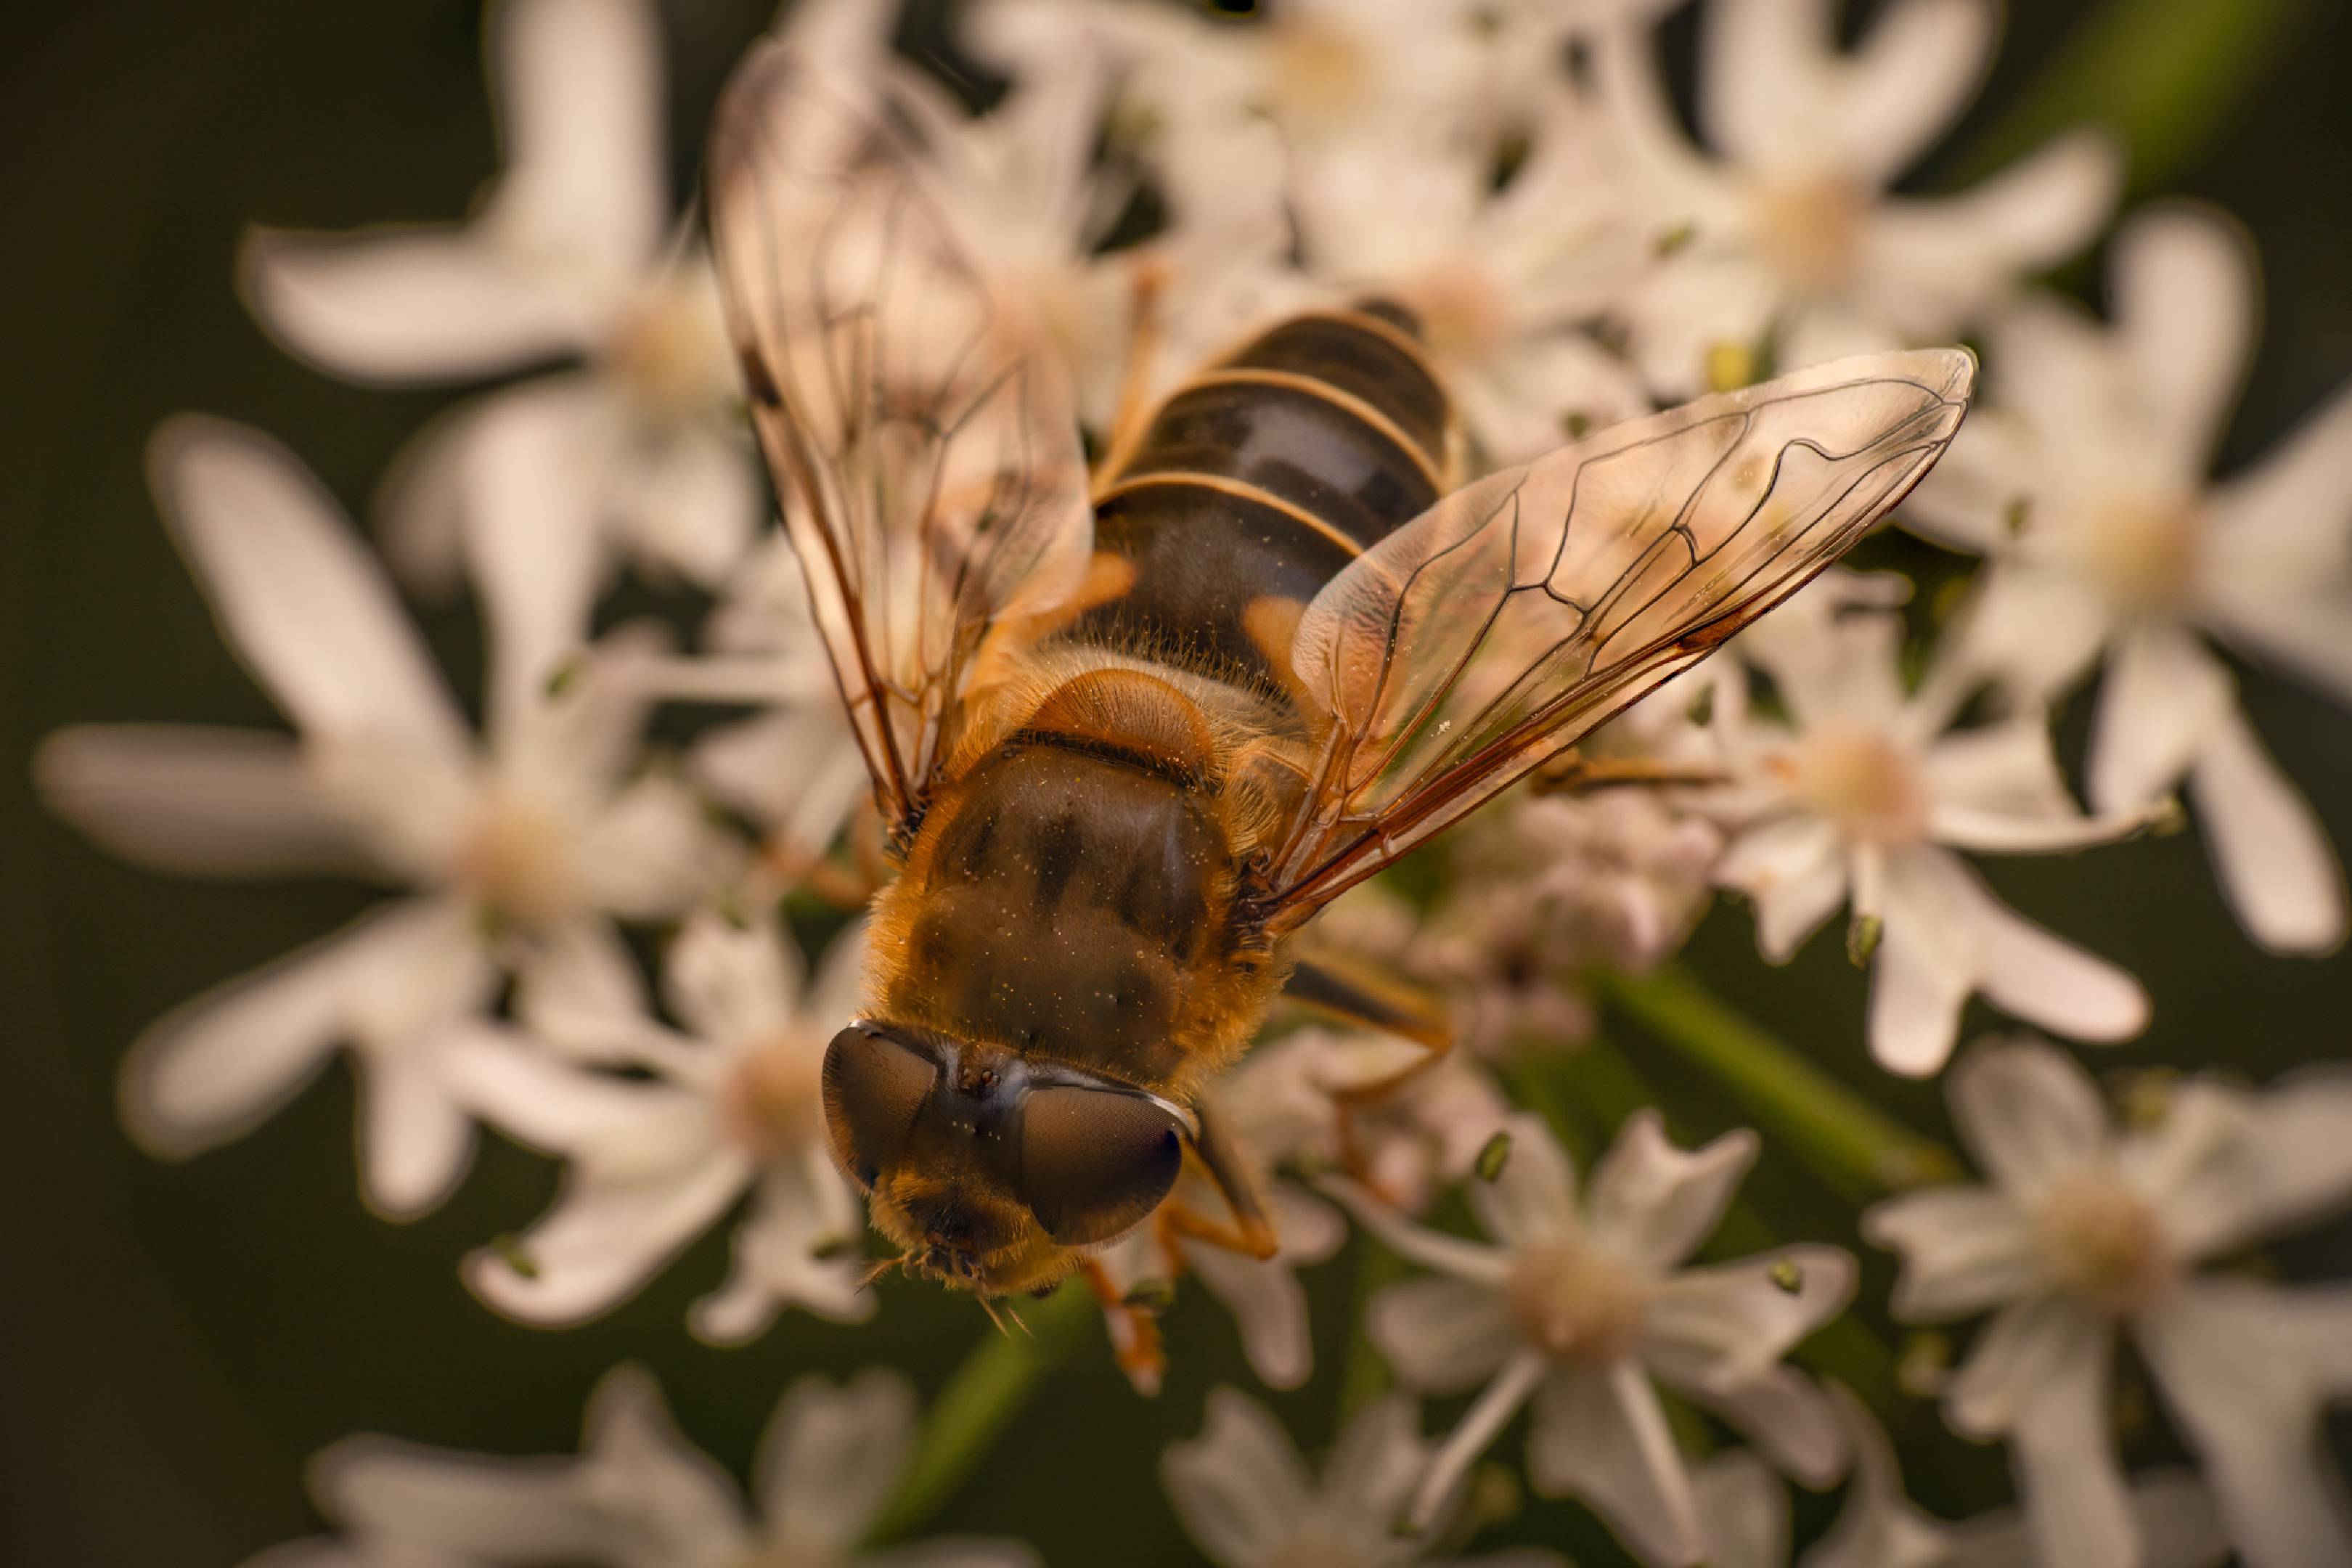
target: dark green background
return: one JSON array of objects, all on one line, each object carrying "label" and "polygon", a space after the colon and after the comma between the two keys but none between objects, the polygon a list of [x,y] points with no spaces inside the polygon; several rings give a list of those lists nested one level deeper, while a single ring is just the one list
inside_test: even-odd
[{"label": "dark green background", "polygon": [[[327,226],[457,213],[493,164],[474,0],[188,0],[18,11],[0,53],[0,159],[7,218],[0,387],[0,663],[9,700],[0,756],[0,1562],[32,1564],[168,1563],[215,1568],[314,1525],[299,1484],[303,1457],[356,1428],[499,1451],[568,1451],[587,1387],[615,1359],[651,1361],[695,1437],[739,1468],[781,1385],[799,1372],[887,1359],[933,1384],[982,1331],[969,1302],[890,1287],[876,1325],[846,1330],[793,1315],[751,1349],[716,1352],[683,1334],[684,1305],[721,1276],[724,1249],[703,1245],[629,1307],[588,1330],[548,1334],[505,1324],[463,1293],[453,1267],[463,1249],[537,1214],[551,1191],[552,1168],[494,1142],[459,1197],[424,1223],[394,1228],[360,1210],[351,1161],[350,1082],[340,1068],[253,1137],[180,1168],[154,1165],[127,1146],[111,1116],[112,1068],[125,1043],[164,1009],[344,920],[367,896],[343,885],[204,886],[153,878],[113,865],[31,812],[22,762],[36,737],[68,721],[152,720],[271,725],[274,714],[226,654],[153,516],[139,471],[142,439],[160,416],[192,406],[254,422],[284,437],[354,506],[438,397],[340,387],[272,352],[231,296],[229,260],[247,221]],[[2341,89],[2352,33],[2347,6],[2319,0],[2163,187],[2210,196],[2240,214],[2262,243],[2271,288],[2269,329],[2230,459],[2252,456],[2352,371],[2352,100]],[[2099,1060],[2237,1064],[2256,1076],[2343,1050],[2352,978],[2346,963],[2265,960],[2234,929],[2191,837],[1993,868],[2018,904],[2142,975],[2158,1004],[2150,1039]],[[942,1524],[1028,1534],[1058,1563],[1191,1561],[1157,1489],[1158,1449],[1198,1429],[1203,1388],[1244,1373],[1219,1310],[1190,1295],[1171,1321],[1177,1368],[1156,1404],[1133,1398],[1090,1342],[958,1496]],[[1933,1090],[1889,1084],[1862,1061],[1863,983],[1824,938],[1786,971],[1758,963],[1744,911],[1713,915],[1691,956],[1717,987],[1925,1127],[1942,1125]],[[2252,679],[2248,699],[2260,729],[2341,843],[2352,845],[2352,716],[2273,680]],[[766,9],[740,0],[674,0],[668,6],[681,175],[718,81]],[[1918,1494],[1955,1510],[2000,1495],[1995,1458],[1943,1437],[1915,1407]],[[2022,4],[1979,129],[2090,6]],[[1750,1194],[1792,1229],[1837,1236],[1841,1218],[1775,1153]],[[1591,1563],[1611,1553],[1578,1509],[1541,1505],[1507,1533],[1564,1541]],[[1339,1381],[1331,1369],[1277,1406],[1310,1446],[1327,1439]],[[1731,1110],[1633,1042],[1699,1134],[1730,1122]],[[1345,1258],[1311,1276],[1326,1347],[1342,1342],[1352,1264]],[[436,643],[463,669],[477,657],[471,617],[460,608],[428,618]],[[2341,1236],[2303,1243],[2287,1266],[2321,1268]],[[1885,1261],[1874,1258],[1864,1300],[1884,1299]]]}]

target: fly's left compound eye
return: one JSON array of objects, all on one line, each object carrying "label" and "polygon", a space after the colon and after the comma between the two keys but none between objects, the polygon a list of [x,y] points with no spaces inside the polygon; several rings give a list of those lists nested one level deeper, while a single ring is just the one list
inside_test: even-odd
[{"label": "fly's left compound eye", "polygon": [[1141,1096],[1108,1089],[1057,1086],[1035,1089],[1026,1096],[1021,1121],[1019,1190],[1033,1214],[1053,1239],[1063,1246],[1085,1246],[1112,1238],[1146,1217],[1170,1192],[1181,1167],[1183,1131],[1173,1114]]},{"label": "fly's left compound eye", "polygon": [[823,1103],[834,1157],[861,1189],[870,1190],[884,1169],[898,1163],[917,1117],[940,1079],[940,1068],[936,1062],[873,1023],[856,1023],[839,1032],[828,1047],[822,1073]]}]

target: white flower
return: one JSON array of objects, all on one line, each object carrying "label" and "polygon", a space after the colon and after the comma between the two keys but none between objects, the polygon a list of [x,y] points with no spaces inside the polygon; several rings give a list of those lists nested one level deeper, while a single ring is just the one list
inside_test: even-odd
[{"label": "white flower", "polygon": [[1255,1048],[1215,1087],[1238,1141],[1264,1163],[1319,1171],[1350,1165],[1386,1203],[1412,1214],[1425,1211],[1440,1184],[1466,1179],[1482,1147],[1505,1123],[1509,1105],[1486,1069],[1458,1050],[1425,1068],[1398,1089],[1370,1101],[1357,1100],[1342,1114],[1342,1098],[1349,1091],[1385,1082],[1424,1061],[1427,1047],[1393,1035],[1307,1025]]},{"label": "white flower", "polygon": [[[707,910],[686,921],[664,964],[665,998],[684,1033],[650,1016],[626,952],[581,936],[550,944],[523,965],[518,1008],[534,1040],[484,1025],[453,1045],[447,1076],[483,1120],[567,1161],[566,1183],[552,1209],[515,1241],[475,1253],[466,1263],[467,1283],[494,1308],[527,1321],[563,1325],[593,1317],[625,1299],[745,1195],[753,1200],[735,1236],[735,1269],[727,1285],[695,1308],[696,1331],[730,1344],[755,1337],[789,1304],[839,1321],[862,1321],[873,1313],[873,1296],[860,1289],[863,1205],[828,1155],[820,1080],[827,1044],[856,1010],[864,943],[856,932],[835,940],[810,987],[797,948],[772,917],[738,925]],[[651,1076],[632,1080],[600,1068],[640,1068]]]},{"label": "white flower", "polygon": [[373,1436],[351,1437],[319,1455],[311,1483],[322,1511],[342,1530],[343,1560],[373,1568],[473,1568],[476,1564],[560,1562],[604,1568],[740,1568],[752,1563],[835,1568],[908,1563],[914,1552],[936,1568],[1035,1568],[1037,1555],[1023,1542],[998,1539],[935,1539],[913,1547],[864,1552],[859,1543],[887,1499],[914,1441],[914,1393],[898,1374],[874,1368],[838,1386],[820,1375],[803,1378],[786,1391],[760,1441],[748,1502],[732,1478],[678,1433],[649,1373],[627,1365],[606,1374],[590,1400],[580,1457],[517,1458],[452,1452]]},{"label": "white flower", "polygon": [[1433,136],[1426,126],[1402,121],[1321,152],[1300,152],[1289,185],[1305,266],[1311,274],[1351,294],[1381,293],[1411,307],[1485,463],[1505,465],[1529,460],[1577,436],[1650,411],[1650,403],[1631,370],[1574,327],[1601,318],[1647,259],[1646,246],[1613,178],[1608,126],[1562,86],[1555,85],[1531,110],[1528,153],[1501,191],[1494,187],[1496,150],[1486,138]]},{"label": "white flower", "polygon": [[1124,70],[1123,94],[1166,127],[1172,142],[1214,142],[1238,125],[1262,118],[1271,121],[1289,144],[1339,145],[1383,122],[1499,126],[1554,66],[1520,6],[1498,8],[1471,0],[1285,0],[1247,23],[1139,0],[986,0],[965,23],[969,39],[984,59],[1019,77],[1053,69],[1073,47],[1108,47]]},{"label": "white flower", "polygon": [[[1170,1446],[1161,1461],[1164,1482],[1180,1521],[1204,1553],[1222,1568],[1391,1568],[1433,1561],[1433,1537],[1443,1533],[1444,1518],[1401,1537],[1395,1524],[1429,1465],[1431,1452],[1419,1435],[1413,1404],[1402,1396],[1386,1397],[1356,1415],[1342,1433],[1317,1481],[1286,1433],[1262,1406],[1229,1387],[1217,1387],[1208,1396],[1202,1436]],[[1444,1558],[1454,1568],[1559,1568],[1564,1560],[1546,1550],[1520,1549],[1471,1558]]]},{"label": "white flower", "polygon": [[677,701],[752,708],[753,716],[703,730],[688,748],[687,769],[702,790],[768,831],[768,859],[785,882],[825,852],[861,803],[870,798],[870,781],[841,702],[838,682],[811,614],[805,583],[790,541],[774,530],[740,564],[702,627],[703,652],[692,657],[632,659],[607,679],[628,681],[645,696]]},{"label": "white flower", "polygon": [[470,382],[568,358],[583,363],[467,404],[427,427],[388,489],[389,547],[395,562],[419,580],[446,584],[458,565],[460,532],[499,516],[499,488],[537,493],[564,515],[546,546],[567,552],[562,571],[593,589],[604,561],[617,555],[707,584],[718,582],[740,555],[758,520],[761,498],[735,405],[735,371],[707,257],[670,238],[659,19],[645,0],[502,0],[489,16],[490,71],[507,163],[473,217],[462,225],[369,229],[340,237],[257,231],[241,258],[242,287],[255,315],[295,353],[347,380],[395,384]]},{"label": "white flower", "polygon": [[[1300,1387],[1313,1373],[1313,1349],[1306,1295],[1295,1270],[1332,1258],[1347,1239],[1345,1225],[1338,1212],[1290,1183],[1265,1184],[1263,1197],[1279,1237],[1280,1250],[1263,1261],[1184,1235],[1155,1223],[1142,1227],[1093,1257],[1108,1279],[1128,1300],[1104,1308],[1117,1361],[1140,1393],[1157,1394],[1165,1371],[1156,1325],[1157,1309],[1136,1303],[1138,1288],[1170,1288],[1188,1270],[1232,1313],[1249,1365],[1270,1388]],[[1207,1215],[1223,1215],[1223,1201],[1207,1179],[1188,1173],[1172,1195]]]},{"label": "white flower", "polygon": [[2114,1040],[2140,1031],[2149,1005],[2136,980],[2010,911],[1956,850],[2017,853],[2061,851],[2114,839],[2147,826],[2147,813],[2099,819],[2083,816],[2064,791],[2041,713],[2030,710],[1977,729],[1948,730],[1967,691],[1948,663],[1932,666],[1917,692],[1906,691],[1899,670],[1900,619],[1875,612],[1834,616],[1857,580],[1834,574],[1779,611],[1738,645],[1774,679],[1788,721],[1744,711],[1735,686],[1720,686],[1715,723],[1734,784],[1710,806],[1737,829],[1714,874],[1754,900],[1759,948],[1769,962],[1784,962],[1841,904],[1852,904],[1853,950],[1872,962],[1869,1031],[1873,1054],[1894,1072],[1932,1074],[1949,1056],[1966,998],[1978,992],[2012,1014],[2081,1039]]},{"label": "white flower", "polygon": [[[1842,1384],[1827,1386],[1853,1454],[1845,1499],[1832,1528],[1799,1559],[1804,1568],[2021,1568],[2035,1563],[2063,1568],[2060,1561],[2038,1557],[2030,1531],[2013,1510],[2000,1510],[1956,1524],[1923,1513],[1905,1497],[1893,1447],[1871,1413]],[[1784,1568],[1791,1562],[1790,1513],[1785,1486],[1752,1452],[1742,1449],[1717,1456],[1698,1468],[1694,1479],[1706,1529],[1710,1568]],[[2191,1473],[2158,1470],[2135,1480],[2129,1501],[2149,1547],[2141,1568],[2215,1568],[2228,1553],[2209,1494]]]},{"label": "white flower", "polygon": [[2125,810],[2187,784],[2224,890],[2248,932],[2273,952],[2324,952],[2343,940],[2347,921],[2342,874],[2317,820],[2257,740],[2236,700],[2235,680],[2200,634],[2295,674],[2352,702],[2352,390],[2340,394],[2264,459],[2222,484],[2206,477],[2252,348],[2258,275],[2244,240],[2221,217],[2179,206],[2138,216],[2118,234],[2110,265],[2114,322],[2105,329],[2053,299],[2029,301],[1998,321],[1990,336],[1991,393],[1906,515],[1932,536],[1992,560],[1971,626],[1976,655],[2030,700],[2063,691],[2105,652],[2088,774],[2089,797],[2100,810]]},{"label": "white flower", "polygon": [[1655,968],[1679,949],[1706,907],[1723,837],[1715,826],[1650,788],[1611,788],[1582,796],[1559,795],[1526,799],[1485,842],[1499,859],[1507,835],[1513,868],[1525,876],[1542,946],[1559,963],[1638,973]]},{"label": "white flower", "polygon": [[1884,1203],[1865,1216],[1865,1235],[1904,1255],[1893,1308],[1906,1320],[1948,1320],[1998,1309],[1948,1390],[1946,1415],[1966,1436],[2008,1438],[2043,1556],[2076,1568],[2137,1563],[2141,1536],[2128,1506],[2107,1412],[2116,1333],[2127,1330],[2213,1489],[2231,1538],[2251,1568],[2316,1568],[2352,1561],[2352,1531],[2318,1438],[2323,1409],[2352,1396],[2352,1300],[2340,1287],[2293,1289],[2245,1279],[2197,1273],[2194,1266],[2352,1203],[2352,1078],[2326,1068],[2257,1093],[2200,1079],[2175,1087],[2154,1125],[2114,1130],[2089,1075],[2062,1052],[2034,1041],[1979,1045],[1955,1068],[1947,1089],[1955,1121],[1993,1185],[1918,1191]]},{"label": "white flower", "polygon": [[1617,116],[1632,186],[1650,198],[1654,235],[1677,250],[1627,305],[1634,357],[1659,393],[1679,400],[1710,382],[1709,357],[1727,345],[1748,353],[1771,331],[1782,370],[1895,343],[1946,341],[2018,277],[2058,262],[2087,242],[2107,216],[2121,180],[2120,157],[2105,139],[2086,132],[2063,138],[1964,195],[1937,199],[1885,196],[1888,188],[1959,115],[1990,62],[2000,20],[1993,0],[1901,0],[1885,9],[1851,55],[1838,48],[1832,0],[1720,0],[1706,9],[1701,37],[1699,121],[1717,158],[1705,158],[1684,139],[1646,39],[1616,34],[1599,51],[1604,101]]},{"label": "white flower", "polygon": [[[351,1046],[362,1081],[361,1163],[370,1203],[400,1217],[428,1210],[456,1184],[471,1155],[472,1124],[438,1074],[443,1027],[491,1001],[502,942],[517,933],[598,933],[612,916],[645,920],[677,912],[722,875],[729,852],[677,780],[635,773],[644,706],[608,681],[583,678],[552,696],[532,672],[584,633],[548,602],[549,585],[526,574],[484,575],[492,666],[487,732],[479,747],[379,568],[329,498],[290,455],[254,431],[186,417],[160,430],[150,455],[160,506],[228,641],[293,723],[299,736],[175,726],[85,726],[50,736],[35,765],[47,804],[109,849],[165,870],[229,878],[344,869],[415,889],[324,941],[175,1011],[143,1035],[126,1065],[122,1105],[132,1131],[158,1152],[189,1154],[242,1134],[299,1091],[340,1042]],[[643,641],[624,636],[604,668],[624,666]]]},{"label": "white flower", "polygon": [[1350,1183],[1329,1184],[1366,1227],[1397,1251],[1442,1275],[1387,1288],[1370,1302],[1365,1330],[1406,1383],[1435,1393],[1486,1385],[1424,1475],[1412,1517],[1426,1523],[1453,1483],[1530,1396],[1535,1403],[1527,1460],[1537,1490],[1585,1500],[1645,1562],[1696,1564],[1705,1548],[1700,1514],[1653,1377],[1745,1430],[1778,1466],[1816,1488],[1833,1481],[1846,1460],[1843,1438],[1821,1392],[1780,1357],[1840,1310],[1854,1288],[1854,1260],[1836,1248],[1809,1245],[1724,1265],[1691,1268],[1683,1262],[1716,1227],[1759,1144],[1752,1132],[1731,1133],[1692,1153],[1670,1145],[1653,1110],[1628,1119],[1580,1205],[1568,1161],[1539,1118],[1515,1117],[1509,1155],[1496,1181],[1471,1185],[1469,1198],[1492,1242],[1480,1245],[1406,1223]]}]

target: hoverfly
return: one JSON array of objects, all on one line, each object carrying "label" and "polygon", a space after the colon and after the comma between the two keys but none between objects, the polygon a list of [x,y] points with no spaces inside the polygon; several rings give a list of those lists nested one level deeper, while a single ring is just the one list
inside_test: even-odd
[{"label": "hoverfly", "polygon": [[709,172],[712,237],[755,423],[898,870],[874,902],[864,1015],[832,1040],[822,1081],[832,1150],[908,1268],[985,1297],[1045,1290],[1165,1205],[1187,1161],[1213,1182],[1231,1215],[1163,1214],[1180,1232],[1268,1257],[1276,1239],[1251,1178],[1202,1090],[1245,1050],[1279,993],[1416,1033],[1381,997],[1296,955],[1292,937],[1328,902],[1484,803],[1717,646],[1826,568],[1923,477],[1958,429],[1976,368],[1964,350],[1910,351],[1840,363],[1630,423],[1448,492],[1449,404],[1407,310],[1376,298],[1274,322],[1181,384],[1088,468],[1066,382],[933,155],[919,96],[883,73],[828,71],[775,43],[745,63],[720,106]]}]

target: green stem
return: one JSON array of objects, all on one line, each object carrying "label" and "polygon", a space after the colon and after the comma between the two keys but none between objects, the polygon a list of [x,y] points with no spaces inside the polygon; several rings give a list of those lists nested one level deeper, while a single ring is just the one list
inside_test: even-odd
[{"label": "green stem", "polygon": [[2103,125],[2121,137],[2129,152],[2133,187],[2148,190],[2172,180],[2254,88],[2313,13],[2312,0],[2109,0],[2074,28],[1998,119],[1971,143],[1954,169],[1960,183],[1984,178],[2060,132],[2084,124]]},{"label": "green stem", "polygon": [[1650,1037],[1710,1072],[1738,1099],[1749,1113],[1839,1194],[1857,1202],[1886,1190],[1958,1178],[1961,1167],[1948,1149],[1904,1126],[1715,997],[1688,972],[1669,964],[1646,976],[1603,975],[1597,982],[1602,996]]},{"label": "green stem", "polygon": [[1360,1230],[1356,1233],[1354,1278],[1349,1321],[1354,1327],[1343,1365],[1333,1431],[1344,1430],[1351,1418],[1386,1392],[1391,1382],[1388,1366],[1363,1330],[1369,1300],[1381,1287],[1405,1277],[1408,1271],[1401,1258],[1370,1235]]},{"label": "green stem", "polygon": [[911,1460],[869,1531],[870,1542],[898,1539],[922,1527],[964,1480],[1005,1428],[1031,1401],[1045,1379],[1072,1351],[1097,1309],[1091,1293],[1075,1280],[1041,1302],[1022,1304],[1021,1315],[1028,1330],[1000,1335],[992,1331],[951,1376],[930,1406]]}]

